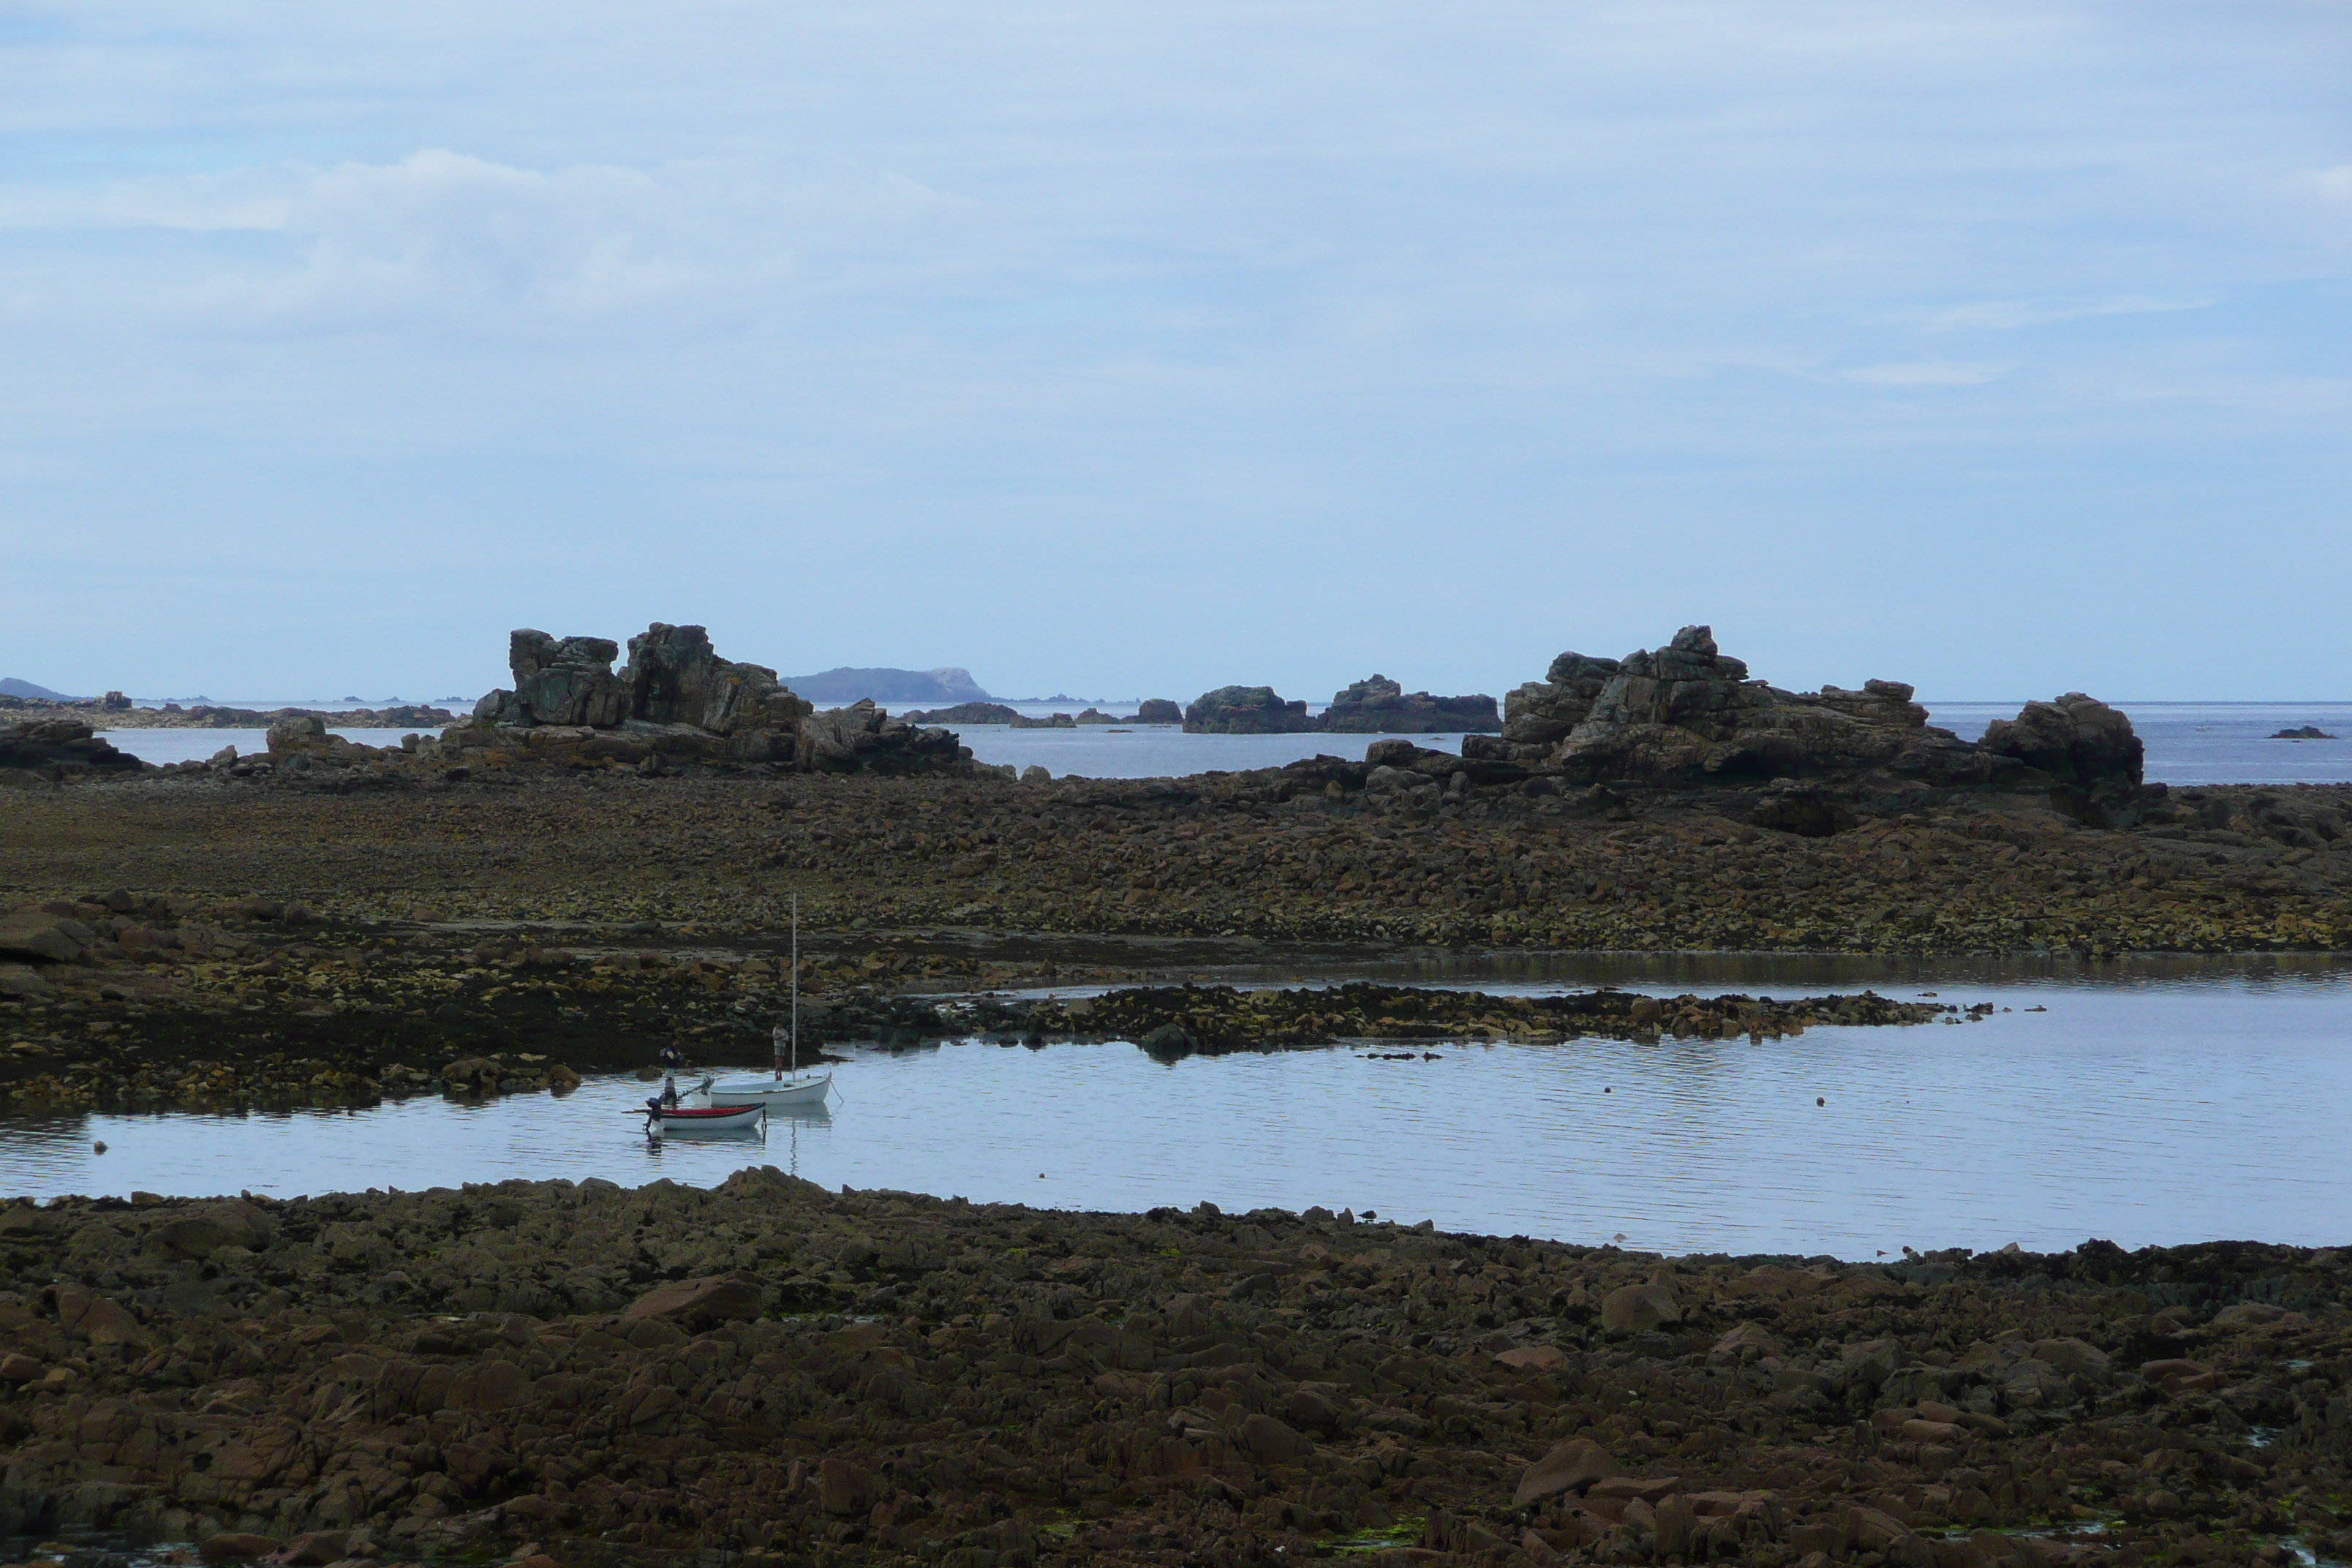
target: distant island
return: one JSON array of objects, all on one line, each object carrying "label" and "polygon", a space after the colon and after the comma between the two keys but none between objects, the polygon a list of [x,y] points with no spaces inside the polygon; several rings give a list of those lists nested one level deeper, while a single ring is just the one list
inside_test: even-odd
[{"label": "distant island", "polygon": [[992,698],[963,668],[949,667],[921,671],[885,667],[870,668],[838,667],[814,675],[783,678],[780,684],[817,704],[850,704],[869,699],[878,704],[986,702]]},{"label": "distant island", "polygon": [[58,702],[71,702],[77,699],[16,678],[0,679],[0,696],[5,696]]}]

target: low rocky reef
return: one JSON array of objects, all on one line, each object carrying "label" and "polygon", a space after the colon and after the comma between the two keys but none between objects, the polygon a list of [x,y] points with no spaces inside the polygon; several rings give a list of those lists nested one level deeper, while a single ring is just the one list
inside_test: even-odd
[{"label": "low rocky reef", "polygon": [[1181,712],[1184,730],[1192,733],[1393,732],[1460,732],[1500,730],[1502,721],[1490,696],[1434,697],[1425,691],[1405,694],[1400,683],[1377,673],[1338,692],[1324,713],[1310,716],[1304,700],[1285,700],[1270,687],[1227,686],[1202,694]]},{"label": "low rocky reef", "polygon": [[[766,938],[725,942],[634,928],[556,939],[405,922],[329,921],[299,903],[251,898],[215,902],[120,889],[0,913],[0,1103],[52,1110],[348,1106],[432,1091],[464,1096],[572,1088],[582,1073],[642,1068],[666,1048],[704,1066],[761,1065],[770,1058],[770,1027],[786,1017],[791,973]],[[1677,1037],[1780,1039],[1822,1025],[1906,1025],[1982,1011],[1875,996],[1658,998],[1610,989],[1532,997],[1365,984],[1283,990],[1129,984],[1084,1000],[1005,996],[1003,988],[1115,977],[1107,968],[1076,976],[932,953],[919,961],[887,943],[857,942],[845,952],[803,954],[798,1016],[807,1047],[862,1042],[898,1048],[952,1038],[1133,1043],[1158,1058],[1386,1042],[1416,1045]]]},{"label": "low rocky reef", "polygon": [[910,711],[900,716],[909,724],[1005,725],[1012,728],[1074,728],[1100,724],[1181,724],[1184,711],[1171,700],[1144,700],[1133,715],[1108,714],[1090,706],[1074,715],[1059,712],[1042,717],[1029,717],[1006,705],[992,702],[971,702],[940,710]]},{"label": "low rocky reef", "polygon": [[1775,1567],[2017,1568],[2283,1563],[2351,1557],[2352,1327],[2341,1251],[2221,1242],[2130,1252],[2099,1240],[2065,1253],[1931,1251],[1883,1266],[1788,1256],[1665,1258],[1612,1247],[1454,1233],[1333,1208],[1071,1213],[892,1192],[830,1192],[771,1167],[743,1169],[715,1188],[563,1181],[279,1199],[65,1199],[0,1208],[0,1532],[124,1531],[198,1547],[205,1561],[509,1563],[543,1568],[688,1563],[984,1565],[1281,1563],[1341,1554],[1447,1568],[1736,1562]]},{"label": "low rocky reef", "polygon": [[1801,1035],[1809,1025],[1914,1025],[1962,1014],[1957,1005],[1896,1002],[1874,994],[1828,994],[1783,1002],[1738,994],[1664,998],[1609,989],[1531,997],[1356,983],[1329,987],[1242,990],[1228,986],[1128,988],[1081,1000],[1034,1002],[1010,1007],[983,1002],[971,1008],[977,1024],[1033,1037],[1112,1037],[1132,1041],[1159,1059],[1324,1046],[1345,1042],[1440,1043],[1469,1040],[1543,1044],[1597,1037],[1655,1043],[1663,1037],[1777,1039]]},{"label": "low rocky reef", "polygon": [[458,716],[448,710],[424,704],[389,704],[380,708],[360,707],[334,710],[294,708],[257,710],[202,703],[187,705],[169,701],[154,708],[140,707],[118,691],[100,699],[83,701],[62,701],[0,696],[0,714],[23,715],[14,722],[64,720],[82,721],[94,730],[144,729],[207,729],[263,728],[291,718],[316,717],[339,728],[395,729],[439,727],[457,721]]}]

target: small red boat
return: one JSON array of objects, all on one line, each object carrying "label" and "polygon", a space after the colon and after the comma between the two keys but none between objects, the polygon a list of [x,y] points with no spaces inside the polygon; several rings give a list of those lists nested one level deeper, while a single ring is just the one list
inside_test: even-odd
[{"label": "small red boat", "polygon": [[669,1132],[685,1131],[748,1130],[761,1126],[766,1115],[764,1105],[736,1107],[664,1107],[656,1101],[649,1101],[645,1110],[647,1135],[658,1137]]}]

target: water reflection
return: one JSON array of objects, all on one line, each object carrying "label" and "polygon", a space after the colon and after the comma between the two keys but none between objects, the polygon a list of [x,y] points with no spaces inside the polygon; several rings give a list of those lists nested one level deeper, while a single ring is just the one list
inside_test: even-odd
[{"label": "water reflection", "polygon": [[817,1182],[1090,1208],[1344,1206],[1456,1228],[1689,1250],[1895,1253],[1901,1246],[2066,1247],[2095,1235],[2129,1246],[2224,1237],[2340,1244],[2352,1211],[2352,1166],[2327,1157],[2352,1111],[2352,994],[2340,973],[2085,988],[2068,980],[1924,985],[1949,1002],[1994,1004],[1987,1021],[1894,1029],[1818,1028],[1792,1040],[1435,1047],[1432,1055],[1342,1047],[1154,1063],[1132,1046],[1066,1044],[1017,1050],[971,1040],[923,1049],[849,1051],[831,1111],[772,1118],[765,1142],[668,1139],[651,1150],[633,1117],[645,1089],[629,1076],[593,1079],[564,1100],[530,1095],[474,1106],[424,1100],[362,1111],[42,1118],[0,1122],[0,1192],[274,1193],[594,1174],[632,1185],[661,1175],[705,1185],[746,1164],[780,1164]]}]

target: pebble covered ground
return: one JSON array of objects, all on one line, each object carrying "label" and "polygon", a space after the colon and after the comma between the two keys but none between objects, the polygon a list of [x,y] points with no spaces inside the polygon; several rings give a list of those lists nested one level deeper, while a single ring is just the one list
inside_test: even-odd
[{"label": "pebble covered ground", "polygon": [[199,1544],[205,1560],[714,1564],[1276,1563],[1327,1555],[1466,1564],[1738,1561],[1763,1564],[2279,1563],[2352,1553],[2352,1328],[2343,1254],[2234,1243],[2127,1253],[2098,1241],[2064,1255],[1927,1253],[1885,1268],[1797,1258],[1682,1258],[1435,1232],[1328,1210],[1081,1215],[891,1193],[829,1193],[768,1168],[741,1171],[718,1189],[551,1183],[268,1201],[65,1200],[0,1209],[0,1531],[142,1530]]}]

